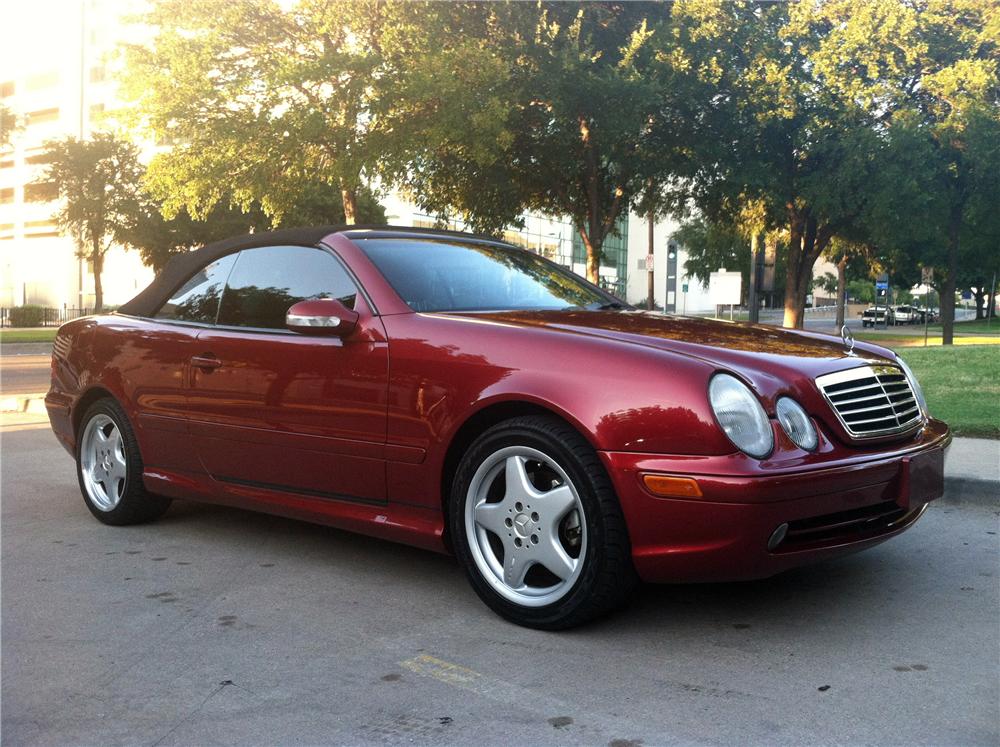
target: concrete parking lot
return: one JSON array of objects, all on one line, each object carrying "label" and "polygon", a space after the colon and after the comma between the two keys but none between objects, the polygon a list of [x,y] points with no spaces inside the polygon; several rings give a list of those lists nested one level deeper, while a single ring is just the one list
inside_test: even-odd
[{"label": "concrete parking lot", "polygon": [[939,502],[912,531],[867,553],[755,583],[645,588],[627,611],[583,629],[555,634],[520,629],[497,618],[480,603],[451,559],[311,525],[228,509],[177,503],[158,524],[124,529],[105,527],[90,517],[77,490],[72,461],[43,427],[2,434],[2,738],[9,745],[406,744],[677,744],[761,743],[998,744],[1000,637],[998,621],[998,511],[985,505]]}]

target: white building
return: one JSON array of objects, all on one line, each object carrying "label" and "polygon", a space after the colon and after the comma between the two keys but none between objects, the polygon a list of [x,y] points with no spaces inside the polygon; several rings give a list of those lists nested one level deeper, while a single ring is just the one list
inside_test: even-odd
[{"label": "white building", "polygon": [[[41,174],[40,157],[46,140],[73,136],[84,140],[101,127],[103,114],[117,105],[112,77],[112,54],[126,29],[120,18],[137,7],[132,0],[37,0],[30,3],[10,3],[5,7],[3,41],[0,45],[0,101],[20,118],[22,129],[15,134],[12,146],[0,151],[0,307],[33,304],[62,309],[91,308],[94,303],[94,277],[86,261],[77,259],[73,239],[60,233],[50,218],[56,209],[51,188],[31,184]],[[114,247],[106,257],[103,277],[105,305],[122,304],[152,280],[152,270],[142,265],[138,255]]]}]

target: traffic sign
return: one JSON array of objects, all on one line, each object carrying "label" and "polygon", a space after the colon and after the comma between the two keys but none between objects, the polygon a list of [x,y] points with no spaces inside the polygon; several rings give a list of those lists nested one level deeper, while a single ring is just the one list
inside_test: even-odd
[{"label": "traffic sign", "polygon": [[888,287],[888,281],[877,281],[876,284],[876,289],[881,290],[886,290]]},{"label": "traffic sign", "polygon": [[682,286],[682,291],[683,293],[687,293],[688,291],[688,285],[687,283],[683,283]]}]

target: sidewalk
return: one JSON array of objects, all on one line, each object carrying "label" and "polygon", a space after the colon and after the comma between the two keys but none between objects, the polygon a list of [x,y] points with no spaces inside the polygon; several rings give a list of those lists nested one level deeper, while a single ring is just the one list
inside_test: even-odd
[{"label": "sidewalk", "polygon": [[1000,506],[1000,440],[955,437],[946,457],[945,467],[946,499],[953,502],[973,502],[996,506]]}]

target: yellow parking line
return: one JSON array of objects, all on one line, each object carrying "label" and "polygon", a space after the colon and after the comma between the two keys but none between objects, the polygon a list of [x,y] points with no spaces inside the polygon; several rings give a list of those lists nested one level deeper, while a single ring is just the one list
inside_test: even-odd
[{"label": "yellow parking line", "polygon": [[424,654],[398,663],[401,666],[419,675],[429,676],[446,684],[464,687],[472,685],[480,678],[481,674],[465,667],[445,661],[429,655]]}]

